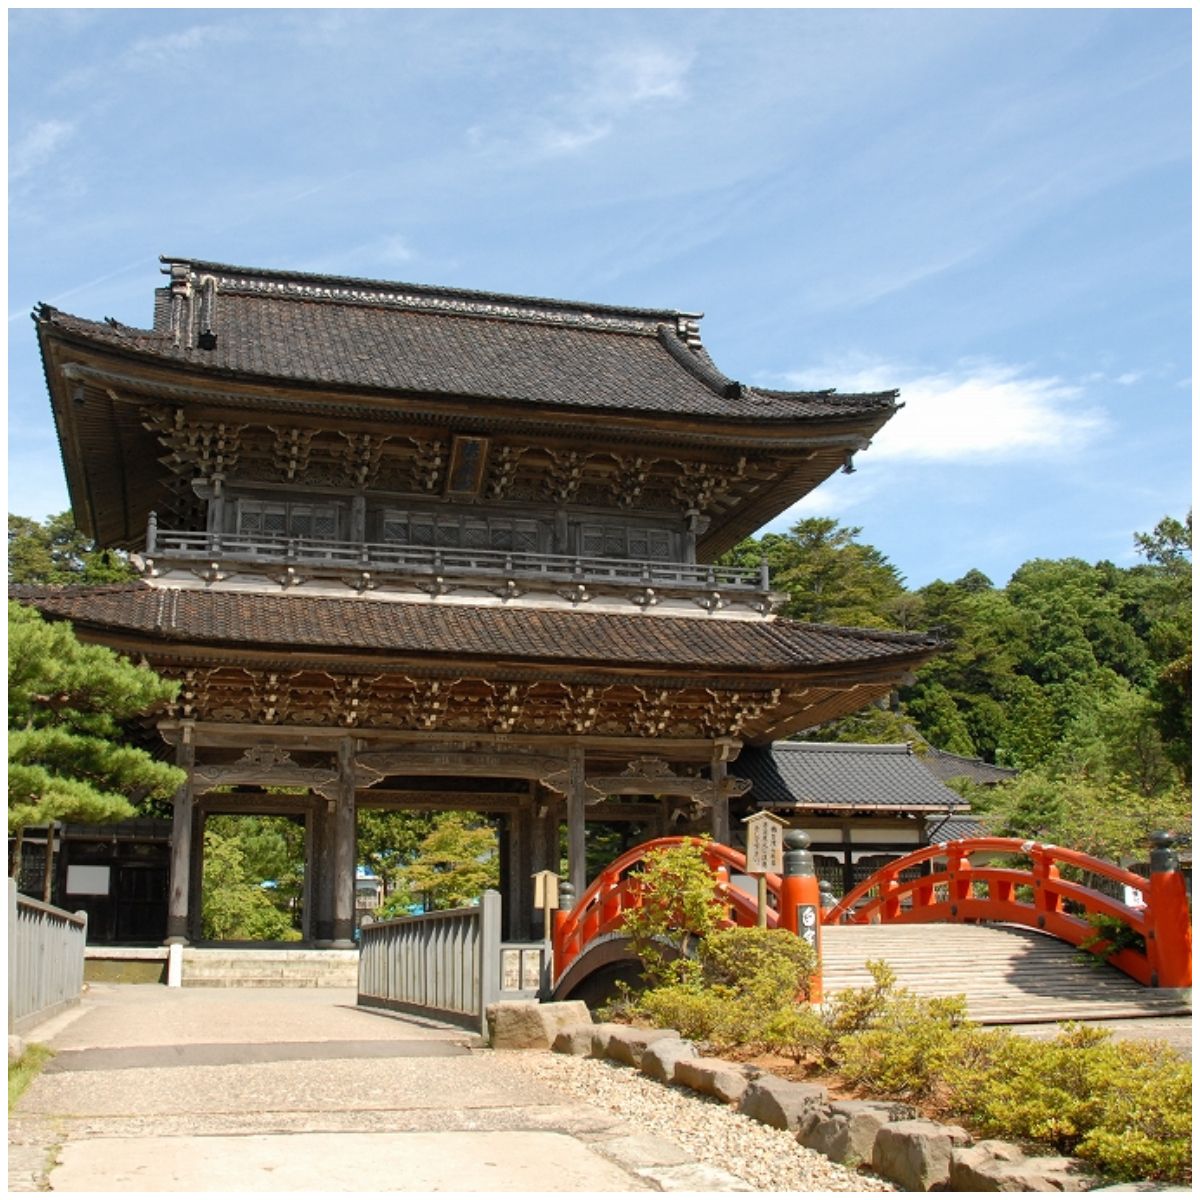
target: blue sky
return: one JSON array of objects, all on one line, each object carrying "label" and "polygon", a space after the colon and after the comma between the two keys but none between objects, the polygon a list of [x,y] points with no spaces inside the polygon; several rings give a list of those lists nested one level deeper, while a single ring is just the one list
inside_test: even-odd
[{"label": "blue sky", "polygon": [[900,388],[905,406],[856,463],[770,527],[819,513],[860,527],[914,586],[979,568],[999,584],[1033,556],[1133,562],[1133,534],[1191,506],[1190,10],[254,10],[212,9],[18,10],[9,13],[9,508],[38,518],[68,506],[29,310],[41,300],[82,316],[149,325],[159,255],[704,312],[703,341],[727,375],[771,387]]}]

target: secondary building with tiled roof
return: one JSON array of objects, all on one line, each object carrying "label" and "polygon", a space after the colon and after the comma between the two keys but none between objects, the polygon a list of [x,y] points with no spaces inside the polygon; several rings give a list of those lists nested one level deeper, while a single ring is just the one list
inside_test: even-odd
[{"label": "secondary building with tiled roof", "polygon": [[558,866],[559,824],[566,824],[570,881],[583,890],[587,822],[618,821],[644,835],[702,827],[728,842],[746,789],[738,755],[885,697],[937,650],[927,635],[813,625],[780,619],[766,567],[722,566],[715,559],[853,460],[900,407],[896,394],[758,389],[723,373],[703,348],[698,314],[250,268],[172,257],[145,329],[39,307],[34,314],[73,509],[79,526],[103,545],[128,550],[141,580],[107,587],[17,590],[21,600],[179,681],[179,697],[155,727],[190,778],[175,804],[169,935],[194,939],[203,821],[210,811],[286,812],[307,824],[311,897],[302,932],[309,942],[347,944],[354,915],[354,816],[361,808],[470,808],[491,813],[501,829],[507,934],[528,933],[532,872]]},{"label": "secondary building with tiled roof", "polygon": [[930,833],[951,817],[962,821],[969,806],[965,800],[931,774],[927,758],[908,744],[873,744],[782,741],[767,746],[746,748],[738,759],[737,773],[752,784],[746,799],[756,808],[768,810],[810,833],[819,873],[832,884],[837,894],[845,894],[889,859],[947,837]]}]

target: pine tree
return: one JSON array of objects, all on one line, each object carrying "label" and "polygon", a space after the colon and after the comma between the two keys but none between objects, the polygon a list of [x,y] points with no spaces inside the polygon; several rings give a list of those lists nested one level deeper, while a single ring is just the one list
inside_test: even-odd
[{"label": "pine tree", "polygon": [[105,822],[132,817],[140,801],[169,799],[185,779],[183,772],[122,741],[122,723],[174,698],[179,685],[164,680],[104,647],[80,644],[68,623],[48,622],[33,610],[9,601],[9,833],[54,821]]}]

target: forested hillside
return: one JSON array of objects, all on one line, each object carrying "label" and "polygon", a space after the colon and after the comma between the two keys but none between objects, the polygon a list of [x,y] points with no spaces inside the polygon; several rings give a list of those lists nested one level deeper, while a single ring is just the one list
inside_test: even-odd
[{"label": "forested hillside", "polygon": [[1020,769],[1020,781],[996,791],[970,794],[976,809],[990,809],[997,832],[1038,836],[1111,854],[1135,854],[1144,833],[1157,825],[1183,830],[1190,811],[1191,691],[1191,514],[1183,521],[1165,517],[1152,532],[1131,534],[1140,561],[1131,568],[1074,559],[1026,561],[1003,586],[975,570],[910,591],[896,567],[860,537],[862,531],[827,518],[803,519],[785,534],[745,540],[729,556],[730,561],[748,564],[767,558],[775,587],[789,595],[783,613],[800,620],[931,631],[944,641],[943,651],[886,708],[861,713],[806,735],[820,740],[911,741]]}]

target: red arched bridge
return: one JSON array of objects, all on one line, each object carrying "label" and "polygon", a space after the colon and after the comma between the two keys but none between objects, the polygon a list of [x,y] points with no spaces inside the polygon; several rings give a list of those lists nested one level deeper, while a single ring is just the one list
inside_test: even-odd
[{"label": "red arched bridge", "polygon": [[[938,843],[894,860],[819,916],[825,995],[866,980],[865,960],[881,957],[898,969],[900,984],[927,995],[966,991],[972,1016],[986,1020],[1033,1020],[1186,1010],[1186,1001],[1170,989],[1191,988],[1191,936],[1188,894],[1174,856],[1160,847],[1152,857],[1150,874],[1145,877],[1076,850],[1012,838],[986,837]],[[730,878],[745,875],[746,857],[738,851],[702,838],[660,838],[635,847],[604,868],[570,911],[555,914],[553,995],[567,997],[595,972],[631,959],[622,931],[623,915],[642,902],[642,873],[649,853],[687,844],[695,845],[712,871],[730,924],[759,924],[758,900]],[[795,878],[767,874],[765,924],[800,932]],[[1081,946],[1117,970],[1089,970]],[[1125,903],[1126,889],[1133,889],[1145,903]],[[929,922],[952,926],[930,935]],[[816,897],[816,880],[809,878],[807,896]]]}]

